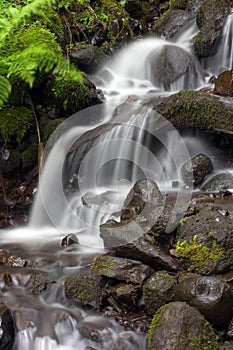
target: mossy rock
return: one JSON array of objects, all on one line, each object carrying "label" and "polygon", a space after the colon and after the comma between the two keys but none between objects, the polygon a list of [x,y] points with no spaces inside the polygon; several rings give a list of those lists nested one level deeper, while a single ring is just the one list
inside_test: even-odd
[{"label": "mossy rock", "polygon": [[184,90],[163,99],[161,103],[155,108],[159,113],[170,121],[175,127],[182,128],[199,128],[208,131],[220,132],[221,131],[233,131],[233,103],[229,103],[230,101],[226,101],[222,98],[202,92]]},{"label": "mossy rock", "polygon": [[103,277],[97,275],[97,274],[90,270],[85,269],[81,269],[81,270],[74,274],[66,277],[64,288],[65,288],[65,293],[67,297],[75,300],[80,302],[84,305],[88,305],[93,307],[99,309],[102,303],[104,292],[105,281],[104,281]]},{"label": "mossy rock", "polygon": [[194,38],[193,41],[195,54],[200,57],[206,57],[213,55],[216,51],[218,42],[221,36],[223,26],[227,17],[230,12],[231,5],[230,0],[203,0],[197,14],[196,22],[200,30]]},{"label": "mossy rock", "polygon": [[174,295],[176,283],[176,279],[165,271],[160,271],[153,274],[146,282],[143,287],[143,296],[145,304],[146,312],[148,315],[153,316],[158,309],[163,305],[167,304],[169,302],[174,301]]},{"label": "mossy rock", "polygon": [[185,9],[189,6],[195,1],[192,0],[170,0],[170,8],[173,9]]},{"label": "mossy rock", "polygon": [[44,144],[46,143],[53,133],[60,125],[60,124],[65,120],[61,118],[53,119],[49,119],[47,115],[45,113],[40,120],[39,124],[42,140]]},{"label": "mossy rock", "polygon": [[83,81],[78,81],[69,76],[63,77],[58,76],[53,79],[48,83],[47,88],[47,96],[46,101],[48,105],[54,105],[60,109],[60,117],[68,116],[78,111],[100,102],[97,96],[96,89],[93,83],[85,76]]},{"label": "mossy rock", "polygon": [[197,309],[190,306],[182,302],[172,302],[160,308],[155,314],[151,323],[147,339],[147,350],[219,350],[218,339],[211,326]]},{"label": "mossy rock", "polygon": [[130,15],[133,19],[139,19],[137,20],[146,19],[150,19],[155,15],[159,13],[159,0],[145,1],[138,0],[134,1],[127,1],[125,5],[126,10]]}]

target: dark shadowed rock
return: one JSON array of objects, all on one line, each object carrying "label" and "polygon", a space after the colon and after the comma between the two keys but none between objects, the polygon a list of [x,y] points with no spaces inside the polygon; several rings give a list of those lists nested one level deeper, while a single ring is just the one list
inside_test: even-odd
[{"label": "dark shadowed rock", "polygon": [[89,305],[94,307],[99,308],[102,302],[104,286],[105,284],[103,278],[92,271],[87,269],[83,269],[72,275],[66,277],[64,288],[65,288],[65,295],[69,298],[75,299],[85,305]]},{"label": "dark shadowed rock", "polygon": [[142,346],[141,341],[137,334],[130,331],[126,331],[119,334],[117,338],[108,346],[107,350],[131,350],[133,349],[138,350],[142,350]]},{"label": "dark shadowed rock", "polygon": [[166,272],[160,271],[162,272],[157,272],[152,275],[146,282],[143,287],[143,296],[145,304],[146,312],[148,315],[153,316],[158,309],[162,306],[170,302],[174,301],[174,295],[176,283],[177,283],[175,278]]},{"label": "dark shadowed rock", "polygon": [[229,321],[233,314],[233,296],[232,291],[230,286],[218,278],[210,276],[200,276],[188,274],[187,278],[183,278],[181,282],[177,285],[175,295],[176,300],[189,302],[188,304],[195,307],[205,316],[208,321],[217,326],[225,324]]},{"label": "dark shadowed rock", "polygon": [[209,349],[218,350],[219,348],[217,341],[217,337],[214,332],[211,326],[197,309],[182,302],[173,302],[161,307],[156,313],[153,318],[148,335],[147,350],[192,350]]},{"label": "dark shadowed rock", "polygon": [[110,289],[109,294],[108,302],[114,306],[117,305],[118,308],[125,311],[129,309],[135,308],[137,305],[140,294],[141,296],[142,289],[141,291],[141,286],[132,284],[120,283],[115,286],[114,286]]},{"label": "dark shadowed rock", "polygon": [[66,247],[70,245],[76,244],[80,244],[79,243],[77,236],[74,234],[69,234],[63,238],[61,244],[61,246]]},{"label": "dark shadowed rock", "polygon": [[10,310],[5,306],[1,306],[0,311],[0,350],[11,350],[15,339],[15,331],[13,317]]},{"label": "dark shadowed rock", "polygon": [[99,66],[99,65],[103,63],[103,61],[107,59],[107,55],[105,55],[101,47],[90,45],[81,45],[71,49],[69,53],[69,56],[72,62],[81,70],[88,74],[96,71]]},{"label": "dark shadowed rock", "polygon": [[142,284],[144,280],[150,276],[153,272],[152,268],[138,261],[133,260],[129,259],[110,256],[106,255],[104,256],[100,256],[95,258],[92,268],[92,271],[95,271],[99,275],[104,276],[128,282],[126,283]]},{"label": "dark shadowed rock", "polygon": [[194,184],[195,185],[199,185],[204,179],[206,175],[210,173],[213,169],[213,167],[211,159],[207,156],[203,154],[199,154],[195,156],[190,160],[188,161],[181,167],[181,174],[182,178],[186,184],[190,185]]},{"label": "dark shadowed rock", "polygon": [[198,11],[196,20],[199,28],[199,33],[194,37],[193,41],[195,54],[200,57],[210,56],[215,53],[217,48],[217,44],[221,36],[223,26],[224,26],[227,16],[230,12],[231,3],[230,0],[203,0]]},{"label": "dark shadowed rock", "polygon": [[105,338],[110,332],[106,330],[111,328],[111,324],[112,323],[105,319],[98,319],[94,320],[85,320],[81,321],[78,325],[78,329],[81,335],[85,338],[96,342],[100,342],[104,340],[104,336]]}]

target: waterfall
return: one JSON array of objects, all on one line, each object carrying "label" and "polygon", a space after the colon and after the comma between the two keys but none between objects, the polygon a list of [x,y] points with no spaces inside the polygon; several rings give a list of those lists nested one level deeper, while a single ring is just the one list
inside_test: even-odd
[{"label": "waterfall", "polygon": [[[1,247],[10,250],[21,249],[25,256],[29,255],[35,270],[45,272],[56,282],[57,286],[52,286],[49,293],[41,296],[28,294],[25,286],[32,271],[29,265],[23,273],[19,267],[11,269],[15,287],[2,293],[9,307],[15,314],[17,335],[13,350],[83,350],[90,347],[100,350],[113,349],[112,343],[127,333],[119,324],[102,316],[97,316],[69,303],[63,294],[63,286],[65,276],[90,263],[89,257],[104,251],[103,243],[99,235],[99,225],[114,216],[115,221],[119,219],[118,213],[121,209],[127,194],[138,179],[148,179],[156,181],[164,195],[173,190],[172,184],[174,180],[181,185],[176,189],[177,195],[174,212],[184,206],[184,201],[189,204],[191,189],[184,189],[180,173],[180,166],[197,152],[208,153],[208,144],[200,141],[197,135],[181,135],[167,120],[150,108],[143,104],[148,97],[168,95],[182,89],[197,89],[203,86],[207,75],[218,74],[221,65],[226,69],[230,68],[233,54],[232,35],[233,14],[226,21],[218,54],[200,63],[191,51],[190,42],[197,29],[194,23],[172,43],[158,38],[147,38],[138,40],[124,48],[109,63],[104,65],[93,79],[104,92],[106,103],[88,108],[75,114],[69,118],[54,132],[45,148],[43,169],[29,224],[26,228],[2,231],[0,239]],[[82,336],[79,326],[87,320],[99,325],[106,325],[101,332],[101,342],[97,343]],[[124,350],[142,350],[146,348],[146,340],[143,334],[129,332],[128,337],[134,341],[126,343]],[[61,240],[69,233],[74,233],[78,238],[80,245],[65,251],[61,249]],[[72,307],[77,312],[75,316]]]}]

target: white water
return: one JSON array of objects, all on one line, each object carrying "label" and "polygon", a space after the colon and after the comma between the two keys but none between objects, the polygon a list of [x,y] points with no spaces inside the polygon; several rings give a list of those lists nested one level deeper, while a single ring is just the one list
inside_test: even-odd
[{"label": "white water", "polygon": [[[196,137],[187,136],[183,138],[172,128],[165,136],[157,133],[153,136],[161,143],[157,149],[157,143],[151,145],[151,136],[145,131],[150,130],[152,117],[160,123],[161,120],[149,110],[140,110],[140,100],[152,95],[158,96],[172,93],[185,87],[199,88],[203,85],[205,76],[219,73],[220,62],[229,70],[232,56],[232,16],[229,16],[224,31],[219,54],[202,69],[196,59],[190,52],[190,41],[196,30],[194,26],[178,37],[176,43],[169,43],[161,39],[144,39],[130,45],[117,55],[110,64],[102,69],[96,79],[106,95],[106,108],[104,114],[100,107],[93,107],[72,117],[65,126],[62,138],[53,137],[47,147],[49,149],[54,146],[47,155],[36,200],[34,206],[30,225],[26,228],[1,232],[1,245],[12,248],[16,245],[26,250],[30,257],[34,259],[37,270],[46,271],[57,281],[57,286],[44,296],[29,296],[24,288],[32,271],[29,267],[24,274],[19,268],[11,271],[15,287],[9,292],[1,292],[7,303],[17,317],[17,327],[18,333],[14,350],[84,350],[87,345],[100,350],[109,349],[111,342],[124,335],[122,328],[111,320],[103,330],[103,341],[99,344],[83,338],[78,329],[80,321],[71,312],[75,310],[80,312],[85,321],[89,321],[91,316],[74,306],[70,306],[61,291],[64,277],[88,262],[88,255],[100,253],[103,248],[103,243],[98,234],[99,225],[120,209],[129,190],[137,179],[143,176],[156,181],[164,193],[170,190],[172,180],[181,180],[179,176],[180,165],[195,152],[206,152],[207,148],[206,144],[201,144]],[[83,133],[109,121],[116,124],[110,131],[104,134],[95,142],[82,160],[80,166],[73,175],[78,181],[79,189],[67,195],[63,183],[63,167],[66,155],[72,145]],[[153,65],[159,65],[159,55],[166,46],[173,46],[186,52],[195,69],[188,72],[165,88],[162,82],[151,78],[151,63],[148,57],[153,53]],[[118,127],[111,114],[119,104],[130,97],[139,101],[128,108],[126,114],[130,112],[133,116]],[[61,250],[60,243],[63,237],[73,231],[83,247],[70,250]],[[145,350],[145,336],[134,334],[134,345],[130,344],[126,345],[124,350]],[[67,315],[62,321],[53,316],[58,312],[66,311]],[[107,322],[104,318],[95,316],[92,322],[99,324]],[[87,206],[83,206],[81,198],[91,192],[87,198]],[[179,196],[176,204],[179,206]]]}]

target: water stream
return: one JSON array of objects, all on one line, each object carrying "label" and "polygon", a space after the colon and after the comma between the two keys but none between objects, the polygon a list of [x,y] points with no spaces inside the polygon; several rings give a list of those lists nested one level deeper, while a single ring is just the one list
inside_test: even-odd
[{"label": "water stream", "polygon": [[[161,117],[149,109],[142,108],[140,101],[151,96],[160,96],[173,93],[178,90],[190,88],[197,89],[205,85],[206,77],[220,73],[220,67],[230,68],[229,58],[233,56],[232,35],[233,14],[226,21],[218,55],[201,63],[191,54],[190,41],[196,30],[193,24],[172,43],[156,38],[142,39],[131,44],[118,53],[109,64],[104,66],[93,79],[104,92],[106,100],[104,105],[91,107],[72,116],[52,136],[46,147],[45,154],[45,162],[29,225],[15,230],[5,230],[0,233],[1,255],[16,256],[20,254],[22,263],[18,260],[12,268],[2,268],[0,288],[2,297],[15,316],[17,335],[13,350],[83,350],[90,345],[99,350],[107,350],[116,349],[117,342],[124,338],[124,350],[145,350],[145,335],[127,330],[111,319],[87,311],[70,303],[64,295],[63,284],[66,276],[91,263],[92,257],[104,251],[103,243],[99,235],[99,225],[119,211],[129,190],[137,179],[145,178],[155,180],[164,193],[172,191],[172,182],[176,180],[182,183],[179,172],[182,163],[198,152],[211,153],[209,145],[195,135],[180,135],[170,124],[167,134],[151,133],[151,123],[167,123]],[[157,70],[162,70],[160,63],[162,51],[173,48],[189,61],[189,66],[179,78],[165,83],[162,78],[151,78]],[[94,130],[103,124],[110,125],[109,130],[102,133],[92,141],[80,147],[76,153],[76,162],[69,161],[69,174],[64,178],[64,165],[72,154],[69,149],[86,133]],[[41,295],[28,294],[28,285],[32,271],[47,273],[51,280],[56,281],[49,286],[48,291]],[[80,326],[85,322],[99,325],[100,341],[96,342],[85,338],[80,330]],[[73,232],[81,243],[72,247],[61,247],[62,238]],[[13,288],[8,288],[3,281],[5,273],[11,273]],[[30,262],[26,267],[22,264],[24,259]],[[122,107],[123,101],[127,103]],[[78,156],[80,160],[77,165]]]}]

